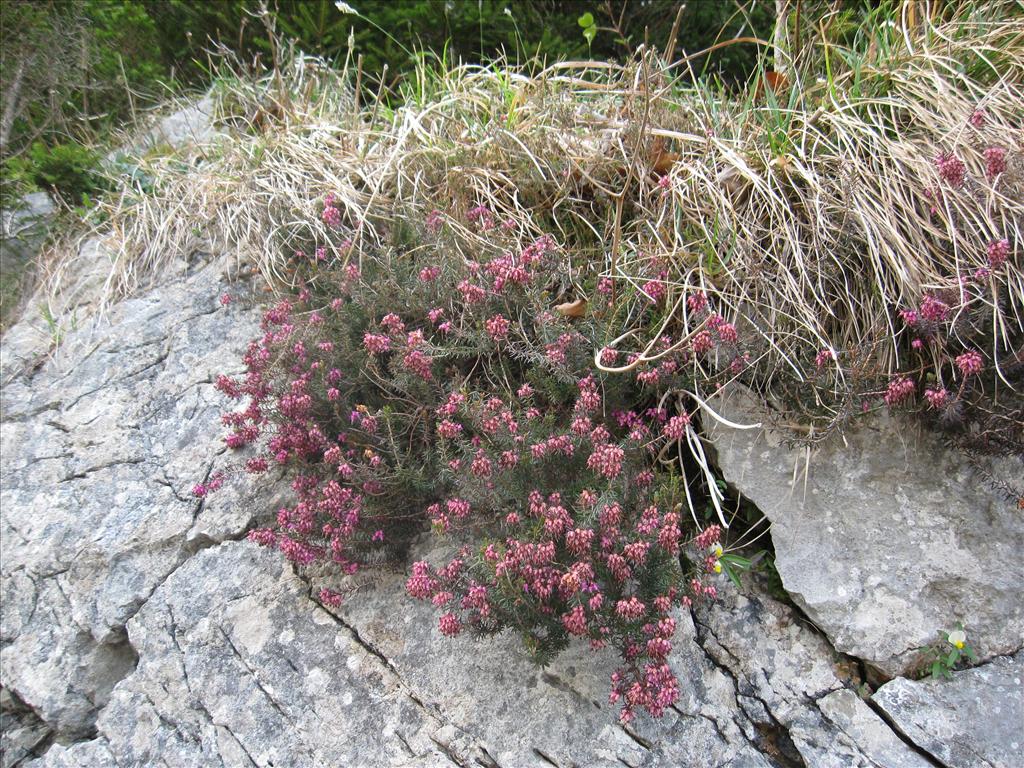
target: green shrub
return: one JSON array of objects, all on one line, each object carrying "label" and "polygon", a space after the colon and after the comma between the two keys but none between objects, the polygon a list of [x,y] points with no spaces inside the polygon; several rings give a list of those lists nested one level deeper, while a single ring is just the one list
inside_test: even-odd
[{"label": "green shrub", "polygon": [[34,187],[44,189],[58,195],[70,204],[77,205],[87,202],[89,197],[104,188],[106,181],[99,171],[100,158],[97,152],[87,146],[74,142],[65,142],[49,146],[38,140],[29,149],[27,153],[11,159],[4,164],[3,175],[5,188],[18,192]]}]

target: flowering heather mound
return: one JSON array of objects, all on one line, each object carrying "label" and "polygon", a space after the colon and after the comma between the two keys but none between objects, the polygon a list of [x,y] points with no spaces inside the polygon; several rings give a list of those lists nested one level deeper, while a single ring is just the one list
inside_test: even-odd
[{"label": "flowering heather mound", "polygon": [[[349,242],[316,248],[303,270],[308,281],[296,300],[284,299],[264,314],[262,337],[250,344],[244,379],[218,378],[217,388],[246,407],[225,415],[231,448],[255,447],[244,468],[258,474],[282,466],[291,475],[296,504],[278,511],[275,525],[252,532],[251,540],[278,548],[299,567],[329,561],[344,575],[398,553],[429,524],[439,533],[458,537],[464,546],[450,563],[413,565],[407,592],[438,606],[443,634],[492,633],[515,627],[536,659],[544,663],[576,637],[621,651],[624,666],[614,675],[612,700],[622,700],[625,719],[638,707],[657,715],[678,698],[677,683],[666,663],[675,627],[671,609],[716,594],[701,576],[721,570],[718,525],[696,532],[679,474],[659,467],[681,462],[680,446],[698,442],[684,403],[695,379],[713,389],[745,363],[737,330],[715,313],[702,293],[690,297],[707,330],[691,341],[663,336],[658,365],[646,365],[630,376],[609,375],[594,369],[593,349],[607,362],[617,361],[621,353],[602,344],[616,321],[615,306],[606,299],[586,313],[555,306],[571,264],[548,235],[520,244],[518,236],[471,215],[484,243],[474,261],[445,256],[452,238],[438,213],[416,235],[419,248],[354,249]],[[342,593],[324,588],[319,599],[332,606]],[[223,481],[217,476],[195,493],[207,494]],[[680,553],[692,537],[693,566]],[[330,198],[323,218],[338,216]],[[576,271],[577,280],[595,282],[595,276]]]}]

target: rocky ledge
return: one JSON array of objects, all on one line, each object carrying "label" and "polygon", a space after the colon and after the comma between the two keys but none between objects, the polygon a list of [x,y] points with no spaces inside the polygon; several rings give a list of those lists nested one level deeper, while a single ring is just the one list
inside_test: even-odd
[{"label": "rocky ledge", "polygon": [[[278,487],[251,487],[240,479],[204,502],[188,491],[223,463],[213,375],[239,369],[245,342],[257,329],[258,313],[238,301],[224,308],[216,299],[226,288],[222,262],[183,265],[182,276],[143,296],[120,302],[43,355],[28,318],[4,336],[2,412],[0,692],[3,768],[70,766],[516,766],[1011,766],[1020,749],[1015,724],[1022,722],[1019,557],[1004,558],[1003,546],[1021,552],[1019,518],[1005,516],[995,501],[900,498],[904,475],[862,479],[868,488],[889,482],[890,505],[837,507],[838,489],[823,507],[799,506],[820,521],[797,524],[788,501],[770,502],[780,488],[743,488],[773,518],[781,577],[803,611],[774,599],[754,580],[740,594],[723,583],[718,604],[677,618],[681,629],[672,658],[682,685],[682,699],[665,717],[621,726],[605,696],[614,658],[579,648],[546,669],[535,668],[510,634],[485,643],[441,637],[431,608],[405,598],[402,573],[382,572],[333,613],[311,599],[312,585],[274,554],[244,542],[245,532],[273,506]],[[836,528],[874,526],[885,513],[902,516],[888,549],[957,545],[960,559],[940,554],[974,579],[945,582],[890,569],[884,595],[910,595],[930,618],[906,622],[904,613],[845,632],[833,617],[859,612],[838,600],[810,599],[809,579],[835,569],[806,553],[839,538]],[[945,682],[917,682],[898,676],[871,693],[866,674],[896,673],[905,646],[963,610],[988,661]],[[863,558],[816,592],[845,589],[854,601],[879,592],[873,576],[886,571],[863,550],[850,547],[849,558]],[[757,448],[725,447],[719,449],[726,476],[734,480],[738,460]],[[778,476],[791,474],[782,458],[763,463]],[[424,537],[418,556],[437,545]]]}]

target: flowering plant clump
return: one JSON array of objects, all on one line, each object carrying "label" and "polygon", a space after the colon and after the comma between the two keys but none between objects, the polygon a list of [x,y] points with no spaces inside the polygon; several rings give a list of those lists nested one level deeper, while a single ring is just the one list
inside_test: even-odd
[{"label": "flowering plant clump", "polygon": [[[343,575],[402,552],[427,527],[462,541],[458,557],[444,564],[414,563],[406,588],[413,598],[431,601],[441,613],[439,628],[450,637],[466,631],[487,635],[515,627],[538,662],[545,663],[574,638],[619,650],[623,664],[613,677],[611,699],[621,703],[624,720],[640,708],[658,716],[679,697],[678,683],[666,663],[675,629],[673,609],[717,594],[712,579],[721,569],[720,527],[689,531],[678,479],[656,470],[656,459],[680,450],[694,428],[683,397],[699,374],[705,386],[727,381],[744,357],[741,338],[700,293],[691,305],[706,316],[704,335],[692,340],[661,338],[663,356],[630,375],[609,375],[594,365],[595,349],[605,361],[620,354],[604,342],[613,335],[614,307],[563,311],[565,256],[549,235],[520,242],[485,209],[477,206],[463,220],[488,240],[473,256],[451,255],[459,243],[435,210],[416,236],[435,246],[403,253],[396,247],[348,247],[345,257],[310,259],[298,298],[281,300],[263,316],[262,335],[248,347],[243,378],[218,377],[216,387],[241,406],[223,416],[230,448],[249,447],[245,470],[258,475],[280,466],[290,475],[295,503],[280,509],[271,525],[252,531],[251,540],[277,548],[298,567],[330,563]],[[341,593],[324,588],[319,597],[328,606],[340,603]],[[327,213],[338,230],[341,213]]]},{"label": "flowering plant clump", "polygon": [[967,634],[962,623],[958,623],[952,632],[940,631],[941,639],[919,649],[919,655],[916,667],[921,675],[927,674],[933,679],[945,678],[950,680],[953,671],[960,667],[967,661],[977,664],[977,657],[975,652],[968,642]]}]

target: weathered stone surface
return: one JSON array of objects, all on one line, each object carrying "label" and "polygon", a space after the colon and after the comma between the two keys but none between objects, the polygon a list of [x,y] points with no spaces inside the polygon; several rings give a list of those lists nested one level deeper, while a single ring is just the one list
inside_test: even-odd
[{"label": "weathered stone surface", "polygon": [[124,625],[164,578],[199,547],[243,532],[254,505],[237,503],[237,493],[205,505],[190,496],[190,489],[207,475],[217,460],[219,398],[212,388],[212,376],[236,355],[257,324],[252,311],[218,306],[219,271],[211,265],[189,279],[152,294],[118,304],[108,316],[69,335],[56,354],[39,369],[18,368],[2,390],[3,423],[0,432],[0,541],[3,611],[0,633],[3,685],[10,685],[62,737],[86,734],[114,684],[133,668],[136,656],[125,641]]},{"label": "weathered stone surface", "polygon": [[48,193],[40,191],[27,194],[14,205],[4,207],[0,214],[0,258],[4,265],[5,271],[17,264],[28,260],[36,256],[45,237],[50,223],[56,214],[56,208]]},{"label": "weathered stone surface", "polygon": [[164,144],[176,149],[192,145],[200,145],[212,139],[217,133],[213,123],[215,106],[213,97],[208,94],[194,102],[186,104],[174,112],[160,119],[132,150],[140,154],[152,147],[157,147]]},{"label": "weathered stone surface", "polygon": [[948,768],[1013,768],[1021,765],[1024,748],[1024,653],[1011,657],[1003,657],[977,668],[953,673],[953,679],[913,681],[901,678],[892,681],[881,687],[873,696],[874,701],[887,713],[900,731]]},{"label": "weathered stone surface", "polygon": [[748,736],[764,750],[792,763],[818,767],[885,766],[892,768],[928,768],[929,763],[892,733],[885,723],[848,687],[862,682],[843,670],[848,666],[819,634],[808,628],[792,609],[755,590],[746,595],[723,589],[719,602],[696,613],[698,636],[706,653],[735,680],[738,703],[749,716],[756,730]]},{"label": "weathered stone surface", "polygon": [[[440,636],[433,608],[406,598],[403,572],[378,574],[332,615],[310,598],[310,576],[297,576],[277,555],[240,540],[256,515],[272,511],[288,484],[239,476],[204,503],[191,497],[190,488],[224,463],[218,418],[223,401],[212,389],[215,373],[241,371],[240,354],[257,327],[257,310],[216,302],[224,288],[219,264],[207,264],[143,296],[120,302],[101,318],[70,331],[53,354],[5,369],[0,434],[0,685],[16,696],[21,708],[5,743],[25,746],[11,765],[57,766],[320,766],[617,766],[886,766],[920,768],[923,759],[847,688],[858,683],[841,674],[828,642],[755,586],[738,596],[723,578],[719,605],[679,616],[673,664],[681,683],[681,701],[659,721],[643,717],[623,728],[606,698],[615,655],[575,646],[547,669],[534,668],[513,633],[485,642]],[[438,559],[439,545],[427,537],[413,555]],[[97,249],[82,267],[87,275],[103,257]],[[25,762],[55,739],[41,759]]]},{"label": "weathered stone surface", "polygon": [[[437,612],[429,605],[411,601],[405,594],[403,573],[385,575],[364,587],[337,612],[342,621],[356,631],[363,642],[385,658],[422,701],[477,736],[498,765],[531,766],[569,765],[594,766],[726,765],[766,766],[770,764],[747,740],[737,722],[746,718],[737,708],[732,680],[712,664],[697,644],[689,615],[678,615],[677,651],[670,657],[682,684],[682,700],[659,721],[639,718],[624,729],[617,721],[617,708],[608,703],[609,677],[618,664],[613,652],[594,653],[584,647],[572,647],[545,670],[532,665],[518,637],[508,632],[483,644],[466,637],[446,639],[437,630]],[[411,557],[443,560],[427,540]]]},{"label": "weathered stone surface", "polygon": [[276,554],[243,542],[231,542],[199,553],[176,571],[128,624],[129,639],[141,657],[137,669],[118,686],[96,724],[104,743],[121,765],[225,766],[422,765],[456,765],[484,755],[458,728],[451,728],[417,701],[386,663],[361,646],[355,637],[308,597],[308,589]]},{"label": "weathered stone surface", "polygon": [[[771,521],[777,568],[787,590],[840,651],[859,657],[890,675],[901,674],[913,662],[917,650],[963,621],[981,658],[1016,652],[1024,643],[1024,521],[1016,507],[991,488],[984,474],[943,446],[936,436],[893,417],[879,417],[808,451],[787,449],[779,433],[763,430],[733,430],[708,419],[711,439],[726,480],[757,505]],[[746,393],[737,392],[713,402],[711,406],[736,423],[760,422],[764,414]],[[1017,483],[1024,477],[1024,457],[983,460],[990,475]]]},{"label": "weathered stone surface", "polygon": [[0,688],[0,768],[11,768],[44,751],[51,736],[51,730],[22,702],[15,697],[5,688]]}]

